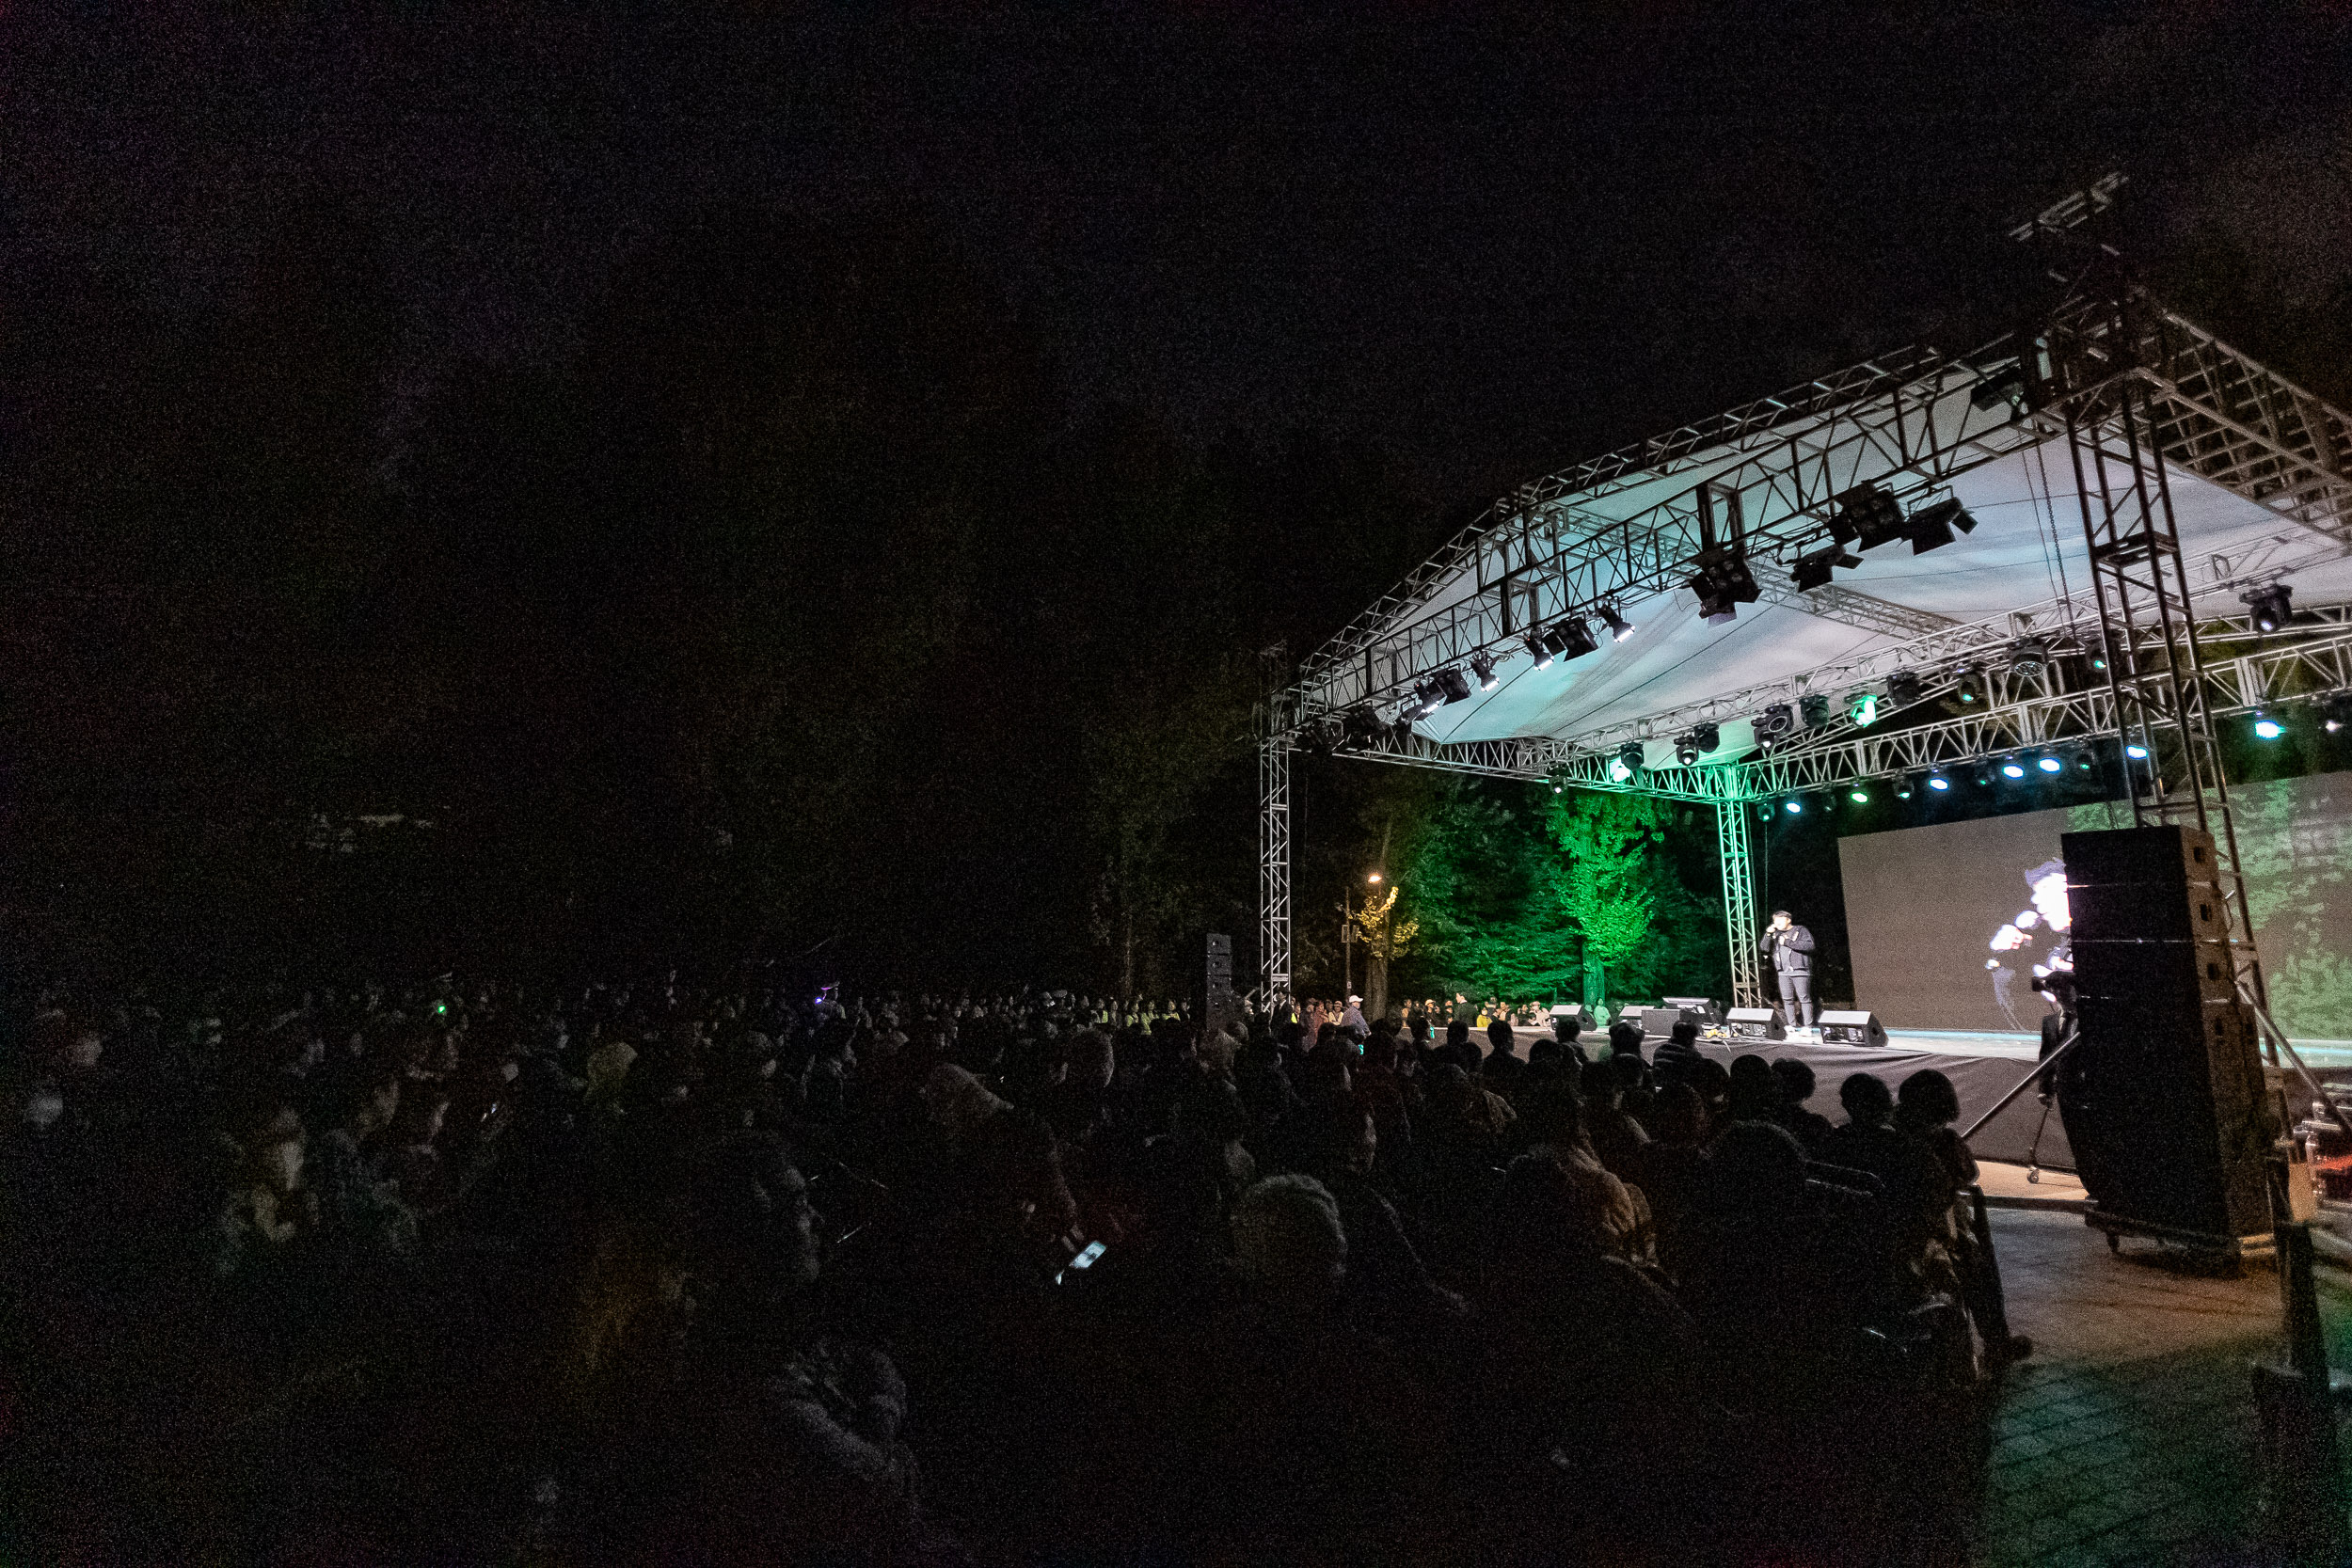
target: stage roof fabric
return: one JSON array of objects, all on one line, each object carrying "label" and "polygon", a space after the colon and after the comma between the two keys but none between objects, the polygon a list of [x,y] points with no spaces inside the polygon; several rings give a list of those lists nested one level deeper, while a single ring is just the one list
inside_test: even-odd
[{"label": "stage roof fabric", "polygon": [[[1863,367],[1814,388],[1831,389],[1807,410],[1789,393],[1694,428],[1729,438],[1701,445],[1689,431],[1643,445],[1663,460],[1645,468],[1623,453],[1517,493],[1305,665],[1299,688],[1307,712],[1374,705],[1384,721],[1414,682],[1483,650],[1497,684],[1418,721],[1415,733],[1438,744],[1536,736],[1596,744],[1650,716],[1823,670],[1956,624],[2005,622],[2020,632],[2098,626],[2075,473],[2063,430],[2034,420],[2022,397],[1987,396],[2018,379],[2016,349],[1951,361],[1914,353]],[[2175,460],[2166,464],[2185,565],[2201,614],[2234,608],[2246,585],[2283,576],[2301,604],[2352,601],[2352,561],[2340,497],[2315,514],[2307,495],[2280,496],[2287,480],[2246,481],[2247,467],[2199,461],[2233,489]],[[1610,597],[1636,629],[1617,641],[1596,621],[1599,651],[1538,669],[1517,635],[1556,614],[1592,611],[1576,585],[1543,597],[1565,552],[1639,554],[1667,520],[1725,505],[1719,485],[1752,545],[1750,562],[1763,595],[1724,625],[1708,625],[1670,558],[1693,538],[1688,527],[1622,579],[1646,591]],[[1915,503],[1951,497],[1976,520],[1975,530],[1923,554],[1901,537],[1868,550],[1821,595],[1796,592],[1788,574],[1795,555],[1827,541],[1800,534],[1827,515],[1832,492],[1880,483]],[[2210,361],[2227,356],[2224,372],[2283,388],[2317,431],[2319,459],[2352,451],[2352,429],[2343,415],[2264,372],[2176,317],[2169,317]],[[1734,757],[1754,746],[1745,723],[1726,722],[1714,756]],[[1492,541],[1539,528],[1553,556]],[[1501,610],[1460,632],[1490,602]]]}]

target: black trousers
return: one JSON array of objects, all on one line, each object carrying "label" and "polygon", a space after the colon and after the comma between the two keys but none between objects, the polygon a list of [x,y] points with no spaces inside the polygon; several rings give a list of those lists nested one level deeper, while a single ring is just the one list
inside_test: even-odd
[{"label": "black trousers", "polygon": [[1783,1011],[1789,1024],[1812,1027],[1816,1016],[1811,992],[1810,973],[1782,971],[1776,973]]}]

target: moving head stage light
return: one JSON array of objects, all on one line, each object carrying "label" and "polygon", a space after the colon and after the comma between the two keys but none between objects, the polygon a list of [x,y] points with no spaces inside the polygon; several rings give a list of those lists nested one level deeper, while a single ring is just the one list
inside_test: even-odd
[{"label": "moving head stage light", "polygon": [[2249,590],[2241,595],[2241,600],[2249,606],[2253,627],[2259,633],[2265,635],[2275,632],[2287,623],[2292,615],[2292,589],[2284,582],[2275,582],[2265,586]]},{"label": "moving head stage light", "polygon": [[1481,691],[1493,691],[1499,684],[1494,659],[1484,654],[1473,655],[1470,662]]},{"label": "moving head stage light", "polygon": [[1597,607],[1597,613],[1609,630],[1613,641],[1621,642],[1632,635],[1636,628],[1635,624],[1625,618],[1614,605],[1605,603]]},{"label": "moving head stage light", "polygon": [[1754,731],[1758,740],[1768,742],[1784,738],[1792,732],[1795,723],[1794,711],[1788,703],[1769,705],[1754,720]]},{"label": "moving head stage light", "polygon": [[1720,728],[1714,722],[1698,724],[1677,737],[1675,744],[1677,764],[1687,767],[1693,765],[1704,755],[1715,750],[1720,742]]},{"label": "moving head stage light", "polygon": [[1915,671],[1896,671],[1889,674],[1886,683],[1886,706],[1893,710],[1911,706],[1922,700],[1924,682]]},{"label": "moving head stage light", "polygon": [[1458,669],[1449,668],[1438,673],[1437,681],[1441,690],[1444,704],[1451,704],[1469,700],[1473,693],[1469,678]]}]

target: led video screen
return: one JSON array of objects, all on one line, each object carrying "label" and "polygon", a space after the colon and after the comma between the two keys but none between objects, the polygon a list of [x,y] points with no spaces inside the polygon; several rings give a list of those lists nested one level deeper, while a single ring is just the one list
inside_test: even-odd
[{"label": "led video screen", "polygon": [[[2034,1030],[2048,1006],[2031,985],[2036,973],[2069,962],[2060,834],[2110,827],[2107,807],[2095,804],[1844,837],[1838,846],[1857,1002],[1894,1027],[2007,1032]],[[2273,1011],[2290,1036],[2315,1039],[2352,1039],[2352,774],[2333,773],[2233,786],[2233,816]]]}]

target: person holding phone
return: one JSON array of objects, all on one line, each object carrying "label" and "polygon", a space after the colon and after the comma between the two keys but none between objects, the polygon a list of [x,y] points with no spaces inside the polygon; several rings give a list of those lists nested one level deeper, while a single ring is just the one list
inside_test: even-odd
[{"label": "person holding phone", "polygon": [[1794,923],[1789,911],[1775,911],[1761,943],[1764,957],[1770,960],[1777,982],[1782,1007],[1791,1026],[1812,1029],[1816,1016],[1811,985],[1815,942],[1808,927]]}]

